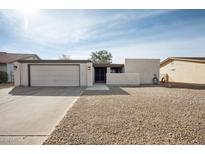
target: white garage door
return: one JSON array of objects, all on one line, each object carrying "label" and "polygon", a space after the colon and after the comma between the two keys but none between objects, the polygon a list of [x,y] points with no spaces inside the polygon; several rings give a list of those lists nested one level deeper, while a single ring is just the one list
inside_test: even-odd
[{"label": "white garage door", "polygon": [[31,65],[30,68],[30,85],[33,86],[79,86],[80,79],[79,78],[79,65]]}]

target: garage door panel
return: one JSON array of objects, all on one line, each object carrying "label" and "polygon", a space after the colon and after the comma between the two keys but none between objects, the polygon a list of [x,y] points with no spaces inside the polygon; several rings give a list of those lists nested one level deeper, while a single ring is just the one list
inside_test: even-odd
[{"label": "garage door panel", "polygon": [[44,79],[45,77],[47,81],[52,80],[68,80],[66,81],[72,80],[70,81],[77,80],[78,82],[78,77],[76,80],[75,77],[77,77],[73,74],[68,76],[62,75],[54,75],[48,74],[44,74],[42,75],[38,76],[40,75],[36,76],[32,76],[32,81],[37,80],[46,80]]},{"label": "garage door panel", "polygon": [[[75,65],[63,65],[55,66],[56,65],[47,66],[49,65],[45,66],[41,65],[37,65],[35,66],[33,65],[31,66],[33,70],[44,71],[51,70],[51,72],[54,68],[57,72],[60,67],[60,72],[61,70],[70,71],[76,71],[76,69],[79,70],[79,66]],[[68,66],[70,67],[65,67]]]},{"label": "garage door panel", "polygon": [[31,86],[79,86],[80,79],[79,74],[79,65],[31,65],[30,68],[30,72]]},{"label": "garage door panel", "polygon": [[42,77],[48,77],[49,75],[49,79],[58,77],[59,78],[63,79],[65,76],[73,79],[74,78],[75,78],[78,73],[79,75],[79,72],[69,71],[64,72],[58,71],[51,72],[49,71],[41,71],[37,73],[35,72],[36,73],[32,73],[32,77],[34,78],[38,78],[39,76]]}]

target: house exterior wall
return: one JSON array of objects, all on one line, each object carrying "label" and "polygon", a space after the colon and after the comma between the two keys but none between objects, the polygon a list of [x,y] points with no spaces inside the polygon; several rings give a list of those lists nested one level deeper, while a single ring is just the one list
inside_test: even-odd
[{"label": "house exterior wall", "polygon": [[87,85],[85,86],[89,86],[88,87],[93,85],[93,63],[87,63],[87,69],[86,67],[87,71],[87,77],[86,75],[87,79]]},{"label": "house exterior wall", "polygon": [[205,63],[185,62],[187,61],[177,61],[173,60],[175,61],[171,61],[160,68],[160,74],[168,74],[168,81],[171,82],[175,82],[192,83],[201,84],[205,84]]},{"label": "house exterior wall", "polygon": [[15,62],[14,65],[15,66],[18,68],[15,70],[14,71],[14,85],[16,86],[20,86],[21,84],[21,68],[22,64],[17,62]]},{"label": "house exterior wall", "polygon": [[28,64],[24,63],[23,62],[20,66],[21,70],[20,71],[20,78],[21,76],[20,80],[21,86],[28,86]]},{"label": "house exterior wall", "polygon": [[95,81],[95,69],[96,68],[92,67],[92,82],[94,85]]},{"label": "house exterior wall", "polygon": [[128,86],[133,85],[133,86],[135,85],[139,85],[140,83],[140,77],[138,73],[107,73],[106,76],[106,84],[111,85],[130,85]]},{"label": "house exterior wall", "polygon": [[[28,64],[30,63],[20,63],[16,62],[15,64],[17,67],[18,68],[14,71],[15,81],[15,86],[28,86]],[[87,68],[89,67],[92,68],[92,63],[80,63],[80,86],[83,87],[92,86],[93,82],[92,81],[92,69]],[[63,63],[45,63],[45,65],[53,64],[56,65],[61,64]],[[69,65],[77,64],[77,63],[64,63],[62,64],[68,65],[71,64]],[[38,64],[38,63],[37,63],[36,63],[33,65]],[[41,63],[39,63],[39,64],[43,64]]]},{"label": "house exterior wall", "polygon": [[140,84],[152,84],[153,82],[152,80],[154,76],[154,74],[156,74],[158,79],[159,79],[160,63],[160,59],[125,59],[125,73],[139,73],[140,79]]},{"label": "house exterior wall", "polygon": [[109,67],[107,67],[107,73],[111,73],[111,68]]},{"label": "house exterior wall", "polygon": [[80,64],[80,85],[83,87],[92,86],[93,84],[93,71],[92,67],[93,69],[92,63],[84,63]]},{"label": "house exterior wall", "polygon": [[85,87],[87,86],[87,64],[80,64],[80,86]]}]

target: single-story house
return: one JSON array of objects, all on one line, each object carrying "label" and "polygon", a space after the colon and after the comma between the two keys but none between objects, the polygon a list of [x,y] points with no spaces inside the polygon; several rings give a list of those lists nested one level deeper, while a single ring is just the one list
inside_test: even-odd
[{"label": "single-story house", "polygon": [[40,58],[35,54],[28,54],[14,53],[0,52],[0,71],[2,71],[7,72],[8,76],[8,82],[14,82],[13,63],[19,60],[40,60]]},{"label": "single-story house", "polygon": [[159,78],[160,59],[125,59],[125,64],[114,64],[110,63],[102,64],[95,64],[88,60],[21,60],[15,63],[15,85],[18,86],[76,86],[87,87],[91,86],[95,83],[105,83],[109,85],[130,85],[149,84],[153,84],[153,77],[155,76]]},{"label": "single-story house", "polygon": [[164,77],[164,79],[168,82],[187,83],[201,84],[205,84],[205,57],[169,57],[160,63],[160,78]]}]

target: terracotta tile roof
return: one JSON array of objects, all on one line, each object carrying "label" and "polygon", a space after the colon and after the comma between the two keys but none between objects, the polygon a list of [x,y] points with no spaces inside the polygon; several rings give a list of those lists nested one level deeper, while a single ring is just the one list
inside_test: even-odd
[{"label": "terracotta tile roof", "polygon": [[14,53],[0,52],[0,63],[10,63],[20,60],[24,60],[22,59],[28,58],[34,56],[36,56],[39,60],[40,58],[35,54],[28,54]]}]

